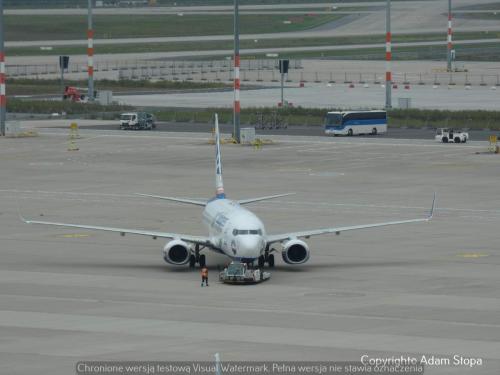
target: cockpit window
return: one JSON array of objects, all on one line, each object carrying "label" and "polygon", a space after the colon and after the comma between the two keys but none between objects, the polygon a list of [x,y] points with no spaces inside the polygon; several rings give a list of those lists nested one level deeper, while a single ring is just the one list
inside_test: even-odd
[{"label": "cockpit window", "polygon": [[255,235],[262,235],[262,231],[261,229],[253,230],[241,230],[235,229],[233,230],[233,234],[234,236],[241,235],[246,235],[250,234]]}]

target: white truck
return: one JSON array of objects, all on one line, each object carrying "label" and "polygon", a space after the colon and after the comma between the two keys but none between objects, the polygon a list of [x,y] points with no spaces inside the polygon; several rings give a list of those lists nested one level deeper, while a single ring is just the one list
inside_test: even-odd
[{"label": "white truck", "polygon": [[458,131],[451,128],[438,128],[436,132],[435,139],[437,142],[446,143],[466,143],[469,138],[469,134],[466,132]]},{"label": "white truck", "polygon": [[120,129],[145,130],[153,130],[156,126],[153,115],[148,113],[142,112],[132,112],[130,113],[125,113],[121,114],[120,121]]}]

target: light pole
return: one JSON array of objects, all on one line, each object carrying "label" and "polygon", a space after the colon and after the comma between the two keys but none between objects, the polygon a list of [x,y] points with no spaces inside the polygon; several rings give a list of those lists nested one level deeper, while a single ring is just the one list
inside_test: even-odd
[{"label": "light pole", "polygon": [[452,71],[452,15],[451,0],[448,0],[448,22],[447,43],[447,71],[450,72]]},{"label": "light pole", "polygon": [[88,98],[90,101],[94,100],[94,84],[93,80],[94,68],[93,59],[94,53],[93,42],[94,32],[93,28],[92,9],[92,0],[88,0],[88,28],[87,32],[88,42],[88,47],[87,51],[88,57]]},{"label": "light pole", "polygon": [[240,143],[240,110],[241,112],[240,103],[240,52],[239,29],[239,0],[234,0],[234,99],[233,122],[233,136],[237,143]]},{"label": "light pole", "polygon": [[6,87],[5,82],[6,78],[5,73],[5,61],[4,38],[4,19],[3,4],[3,0],[0,0],[0,136],[5,136],[6,107]]},{"label": "light pole", "polygon": [[392,77],[391,62],[392,58],[391,41],[391,22],[390,18],[391,14],[390,10],[391,6],[391,0],[387,0],[386,9],[386,99],[385,108],[388,109],[392,108],[392,100],[391,96],[392,92],[391,93],[392,87]]}]

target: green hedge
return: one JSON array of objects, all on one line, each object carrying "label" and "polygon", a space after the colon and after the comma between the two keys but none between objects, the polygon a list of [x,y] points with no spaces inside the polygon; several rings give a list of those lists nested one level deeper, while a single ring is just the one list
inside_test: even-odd
[{"label": "green hedge", "polygon": [[[226,88],[232,87],[232,85],[218,82],[201,82],[179,81],[159,81],[153,82],[146,80],[99,80],[95,81],[96,90],[126,91],[150,91],[191,90],[204,90]],[[7,79],[7,85],[8,95],[23,95],[46,94],[61,94],[61,88],[60,80],[26,79]],[[88,82],[85,80],[65,80],[65,86],[83,87],[87,87]]]},{"label": "green hedge", "polygon": [[95,103],[76,103],[69,101],[31,100],[9,99],[7,102],[7,111],[11,113],[22,113],[43,114],[60,113],[64,112],[69,115],[80,114],[87,114],[89,115],[98,113],[113,112],[119,112],[132,109],[132,106],[112,105],[105,106]]}]

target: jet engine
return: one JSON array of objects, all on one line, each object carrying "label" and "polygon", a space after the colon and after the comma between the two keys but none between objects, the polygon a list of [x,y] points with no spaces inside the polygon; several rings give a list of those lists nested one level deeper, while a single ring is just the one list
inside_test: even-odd
[{"label": "jet engine", "polygon": [[297,239],[293,239],[286,242],[282,244],[283,248],[282,253],[282,257],[285,263],[290,264],[302,264],[308,261],[310,256],[310,252],[307,244],[303,241]]},{"label": "jet engine", "polygon": [[179,240],[172,240],[166,244],[163,250],[163,257],[166,262],[170,264],[177,265],[184,265],[188,263],[190,258],[191,253],[190,246],[186,242]]}]

